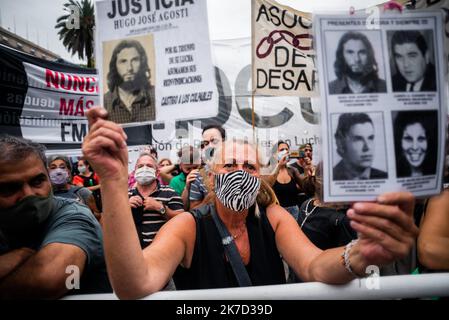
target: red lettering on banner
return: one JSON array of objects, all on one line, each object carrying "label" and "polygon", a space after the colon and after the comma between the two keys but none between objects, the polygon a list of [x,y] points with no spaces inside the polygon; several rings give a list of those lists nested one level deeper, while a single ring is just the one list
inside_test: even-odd
[{"label": "red lettering on banner", "polygon": [[53,86],[54,88],[58,89],[59,87],[59,79],[58,72],[52,72],[51,70],[47,69],[46,70],[46,79],[47,87],[49,88]]},{"label": "red lettering on banner", "polygon": [[[69,90],[73,89],[72,88],[72,78],[70,74],[65,75],[64,73],[59,74],[61,75],[60,85],[62,89]],[[67,85],[65,85],[65,77],[67,77]]]},{"label": "red lettering on banner", "polygon": [[91,77],[87,77],[86,80],[86,91],[89,92],[94,92],[95,88],[97,93],[98,93],[98,86],[92,87],[90,85],[90,79],[92,79],[95,84],[95,78]]},{"label": "red lettering on banner", "polygon": [[60,110],[59,114],[62,115],[62,114],[67,115],[73,115],[73,111],[74,101],[73,99],[69,99],[68,105],[65,98],[60,98]]},{"label": "red lettering on banner", "polygon": [[79,77],[74,75],[73,78],[73,90],[76,90],[78,87],[78,90],[82,92],[84,91],[85,83],[85,78],[83,77]]},{"label": "red lettering on banner", "polygon": [[84,77],[56,71],[53,71],[47,68],[45,73],[46,79],[46,86],[49,88],[62,89],[77,92],[81,92],[98,93],[98,87],[96,84],[96,78],[92,77]]},{"label": "red lettering on banner", "polygon": [[[89,109],[94,105],[94,101],[92,100],[88,100],[84,101],[84,97],[82,97],[77,100],[75,99],[70,99],[66,100],[65,98],[60,98],[60,109],[59,114],[61,115],[80,116],[84,116],[84,109],[88,110]],[[75,111],[74,109],[75,106]]]}]

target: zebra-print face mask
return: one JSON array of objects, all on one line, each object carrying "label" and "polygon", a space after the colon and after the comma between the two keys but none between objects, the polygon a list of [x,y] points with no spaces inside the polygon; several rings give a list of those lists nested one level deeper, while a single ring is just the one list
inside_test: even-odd
[{"label": "zebra-print face mask", "polygon": [[239,170],[224,174],[215,174],[215,192],[217,197],[224,206],[234,211],[239,212],[249,208],[255,203],[260,186],[260,180],[256,177],[243,170]]}]

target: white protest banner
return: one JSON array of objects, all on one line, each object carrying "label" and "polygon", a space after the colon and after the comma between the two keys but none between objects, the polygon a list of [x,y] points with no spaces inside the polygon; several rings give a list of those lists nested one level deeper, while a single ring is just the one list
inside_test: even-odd
[{"label": "white protest banner", "polygon": [[313,41],[311,15],[303,12],[297,11],[287,6],[283,6],[272,0],[252,0],[252,74],[253,78],[252,85],[254,94],[280,96],[291,96],[312,97],[318,95],[317,76],[315,64],[315,52],[313,48]]},{"label": "white protest banner", "polygon": [[27,75],[28,83],[28,90],[21,116],[24,119],[35,119],[33,124],[25,120],[21,127],[23,137],[28,137],[36,141],[43,143],[61,143],[61,147],[66,143],[80,143],[88,131],[87,120],[85,116],[85,111],[98,104],[98,89],[96,75],[73,73],[53,70],[48,68],[43,68],[33,64],[24,62],[24,68]]},{"label": "white protest banner", "polygon": [[211,116],[217,113],[216,102],[218,98],[215,88],[215,77],[211,60],[206,1],[194,0],[161,1],[157,0],[103,0],[95,2],[96,26],[96,61],[100,79],[99,84],[101,102],[109,112],[109,118],[119,123],[137,125],[157,120],[172,120],[178,118],[189,108],[189,112]]},{"label": "white protest banner", "polygon": [[[91,105],[97,105],[99,100],[95,70],[50,62],[5,48],[0,45],[0,64],[3,68],[4,77],[0,78],[0,89],[7,94],[0,95],[0,132],[6,133],[31,139],[46,144],[49,153],[54,154],[81,155],[81,143],[88,129],[84,113]],[[190,144],[199,147],[202,128],[210,123],[221,124],[227,131],[229,136],[245,134],[252,138],[251,95],[251,37],[238,39],[217,40],[213,42],[214,66],[217,80],[216,85],[219,96],[214,103],[217,111],[213,116],[206,116],[199,110],[185,109],[174,118],[169,120],[158,120],[151,124],[124,128],[127,134],[131,160],[145,146],[152,144],[158,151],[160,157],[169,157],[176,161],[176,152],[183,144]],[[255,112],[255,129],[261,145],[269,151],[278,138],[288,141],[292,151],[296,151],[300,145],[309,142],[314,146],[314,163],[319,162],[320,152],[319,101],[315,98],[283,97],[269,97],[257,96],[255,100],[258,106]],[[33,86],[28,88],[28,80]]]},{"label": "white protest banner", "polygon": [[418,196],[427,196],[439,193],[442,185],[446,115],[446,77],[443,50],[442,13],[424,11],[380,15],[376,28],[369,28],[370,20],[364,15],[315,15],[315,21],[318,63],[322,101],[323,172],[324,200],[329,202],[364,200],[374,200],[381,192],[407,190]]},{"label": "white protest banner", "polygon": [[[173,161],[177,159],[176,152],[182,145],[189,144],[199,147],[201,140],[201,132],[203,127],[212,123],[221,125],[226,129],[227,137],[237,137],[242,138],[242,134],[252,139],[251,78],[251,38],[241,38],[239,39],[228,39],[212,41],[212,48],[217,77],[217,86],[220,98],[217,103],[218,111],[214,117],[204,117],[200,114],[188,114],[190,120],[174,121],[166,121],[163,126],[153,126],[153,144],[157,148],[160,157],[170,157]],[[255,96],[255,102],[257,106],[255,113],[255,127],[256,135],[264,152],[269,154],[276,141],[281,139],[289,143],[293,152],[297,151],[300,145],[307,143],[312,143],[314,155],[313,161],[316,165],[320,161],[321,149],[321,134],[318,122],[320,107],[318,99],[313,98],[287,97]],[[135,159],[141,148],[136,146],[132,148],[129,159]],[[130,167],[134,166],[131,162]]]},{"label": "white protest banner", "polygon": [[91,107],[98,104],[98,95],[97,78],[94,70],[82,68],[75,65],[50,62],[4,47],[0,45],[0,63],[2,74],[0,81],[0,89],[5,94],[0,94],[0,126],[1,132],[23,137],[38,142],[46,144],[48,148],[61,149],[79,148],[82,141],[88,130],[87,121],[85,117],[85,111]]}]

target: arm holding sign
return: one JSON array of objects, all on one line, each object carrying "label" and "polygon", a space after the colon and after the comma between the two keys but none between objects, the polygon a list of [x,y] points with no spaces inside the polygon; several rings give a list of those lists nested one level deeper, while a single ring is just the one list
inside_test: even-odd
[{"label": "arm holding sign", "polygon": [[449,269],[449,190],[445,190],[439,195],[431,198],[428,203],[427,209],[420,228],[420,233],[418,239],[418,258],[423,265],[431,269]]}]

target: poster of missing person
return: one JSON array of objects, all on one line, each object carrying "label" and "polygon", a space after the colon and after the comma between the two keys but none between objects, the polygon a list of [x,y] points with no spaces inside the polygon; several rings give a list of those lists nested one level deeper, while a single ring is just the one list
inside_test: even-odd
[{"label": "poster of missing person", "polygon": [[186,108],[192,113],[200,113],[205,116],[214,116],[217,112],[217,97],[214,70],[211,58],[206,1],[190,0],[169,1],[151,0],[100,0],[95,2],[96,26],[96,61],[99,77],[99,84],[101,104],[108,110],[109,119],[126,126],[132,126],[155,121],[178,119],[180,114],[185,114]]},{"label": "poster of missing person", "polygon": [[419,197],[440,193],[442,184],[447,107],[446,102],[447,79],[443,54],[443,33],[442,16],[440,12],[420,12],[386,13],[377,16],[355,15],[315,15],[315,21],[318,68],[322,101],[323,181],[323,196],[325,202],[346,202],[360,200],[373,200],[382,192],[407,190]]}]

